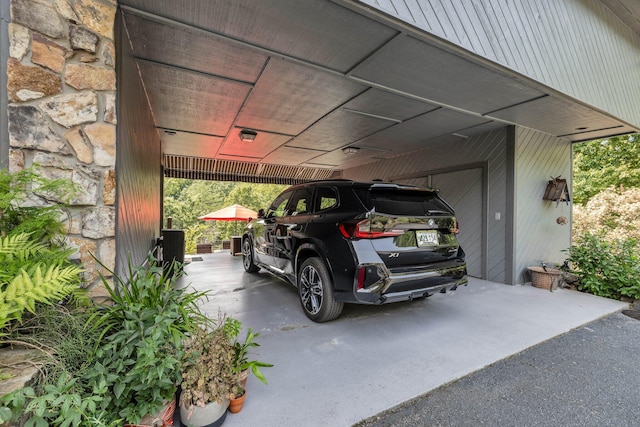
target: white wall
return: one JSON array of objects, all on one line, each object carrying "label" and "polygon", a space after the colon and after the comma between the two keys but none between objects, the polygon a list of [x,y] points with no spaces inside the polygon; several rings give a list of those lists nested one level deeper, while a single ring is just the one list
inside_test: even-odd
[{"label": "white wall", "polygon": [[[518,127],[515,131],[514,168],[514,182],[515,186],[514,207],[514,283],[522,283],[531,280],[525,273],[528,266],[540,266],[542,260],[551,266],[555,263],[561,264],[567,256],[563,251],[571,245],[571,205],[542,200],[546,187],[550,178],[560,176],[567,180],[571,189],[572,166],[571,143],[566,140],[524,128]],[[555,221],[563,215],[570,221],[565,225],[560,225]]]}]

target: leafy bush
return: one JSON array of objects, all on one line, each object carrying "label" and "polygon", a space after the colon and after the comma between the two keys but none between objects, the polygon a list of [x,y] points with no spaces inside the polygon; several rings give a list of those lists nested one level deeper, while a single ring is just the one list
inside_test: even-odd
[{"label": "leafy bush", "polygon": [[91,384],[98,389],[105,391],[101,405],[102,409],[111,413],[113,417],[126,419],[130,423],[138,423],[144,415],[156,413],[167,401],[173,400],[181,377],[181,362],[183,354],[183,342],[186,336],[195,331],[201,319],[205,319],[196,303],[205,294],[175,287],[182,271],[177,264],[172,271],[163,269],[153,257],[149,255],[146,266],[129,267],[128,277],[122,278],[114,274],[115,285],[111,286],[103,277],[103,284],[110,294],[112,304],[101,308],[92,321],[94,328],[100,330],[103,335],[96,350],[95,363],[88,375]]},{"label": "leafy bush", "polygon": [[64,232],[64,224],[59,220],[65,208],[65,203],[77,194],[79,188],[70,181],[63,179],[47,179],[37,174],[37,168],[28,168],[14,173],[10,173],[0,168],[0,236],[5,237],[10,232],[29,234],[36,241],[40,241],[50,244],[58,245],[60,238]]},{"label": "leafy bush", "polygon": [[100,332],[90,330],[86,325],[92,311],[86,307],[68,306],[55,304],[39,307],[35,314],[26,315],[23,323],[12,329],[7,337],[12,342],[19,342],[41,349],[41,356],[29,362],[39,364],[42,373],[35,385],[26,387],[0,399],[0,422],[23,417],[26,426],[52,425],[56,426],[73,425],[106,425],[103,421],[107,413],[100,413],[98,409],[103,398],[99,393],[95,393],[88,381],[87,374],[93,367],[94,363],[95,346]]},{"label": "leafy bush", "polygon": [[[78,324],[62,319],[71,327],[63,334],[78,335],[83,337],[57,337],[50,342],[44,339],[41,343],[53,357],[44,382],[36,387],[23,389],[0,398],[0,421],[18,417],[23,413],[28,419],[26,425],[74,426],[79,425],[122,425],[122,420],[136,424],[146,415],[156,413],[167,402],[174,398],[181,376],[184,338],[196,330],[198,324],[206,323],[206,319],[197,306],[197,301],[205,294],[177,288],[175,282],[182,272],[181,267],[166,271],[149,255],[146,267],[129,267],[128,277],[122,278],[114,274],[115,283],[111,285],[103,278],[103,284],[109,292],[112,301],[106,305],[86,308],[86,312],[75,313],[86,322]],[[50,325],[51,319],[40,316],[32,320],[43,328],[60,329]],[[34,327],[27,319],[25,326]]]},{"label": "leafy bush", "polygon": [[620,189],[611,187],[591,197],[585,206],[577,204],[573,206],[573,216],[572,220],[574,236],[580,236],[586,232],[597,233],[602,233],[607,240],[623,239],[631,237],[640,240],[640,188]]},{"label": "leafy bush", "polygon": [[640,299],[640,260],[637,240],[630,238],[610,241],[604,238],[602,234],[592,234],[587,232],[577,238],[575,244],[571,245],[569,260],[572,264],[573,272],[580,277],[578,289],[600,296],[617,299],[623,296],[635,299]]}]

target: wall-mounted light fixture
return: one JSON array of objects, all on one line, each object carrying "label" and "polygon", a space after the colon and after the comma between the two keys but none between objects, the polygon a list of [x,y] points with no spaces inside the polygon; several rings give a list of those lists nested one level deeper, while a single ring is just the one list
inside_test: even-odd
[{"label": "wall-mounted light fixture", "polygon": [[246,129],[242,129],[239,135],[241,140],[245,142],[250,142],[254,141],[257,135],[256,131]]},{"label": "wall-mounted light fixture", "polygon": [[343,153],[348,154],[353,154],[357,153],[360,149],[359,147],[349,146],[351,147],[346,147],[342,149]]}]

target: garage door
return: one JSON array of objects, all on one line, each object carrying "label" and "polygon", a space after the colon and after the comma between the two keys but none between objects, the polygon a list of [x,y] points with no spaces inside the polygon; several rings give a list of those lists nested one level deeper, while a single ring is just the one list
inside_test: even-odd
[{"label": "garage door", "polygon": [[482,245],[483,239],[483,217],[482,168],[477,168],[460,171],[431,175],[431,187],[439,189],[441,197],[449,203],[455,210],[460,226],[459,241],[467,256],[468,275],[479,278],[484,278],[482,273],[483,257]]}]

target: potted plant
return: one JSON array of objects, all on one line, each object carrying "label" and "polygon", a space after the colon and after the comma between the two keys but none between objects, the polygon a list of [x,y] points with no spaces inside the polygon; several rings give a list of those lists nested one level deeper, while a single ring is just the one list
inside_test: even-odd
[{"label": "potted plant", "polygon": [[176,275],[165,269],[150,255],[145,266],[129,267],[128,278],[121,278],[114,274],[114,284],[110,285],[103,277],[103,282],[111,298],[111,304],[100,307],[93,320],[93,327],[103,331],[96,350],[95,364],[90,379],[96,390],[100,389],[104,392],[100,407],[131,424],[138,424],[151,413],[152,419],[160,418],[171,421],[177,387],[181,380],[180,366],[184,352],[183,345],[185,338],[195,332],[204,316],[197,305],[197,301],[206,294],[177,288],[174,283],[181,274],[182,269],[175,266]]},{"label": "potted plant", "polygon": [[200,326],[194,334],[185,341],[184,347],[185,353],[183,361],[180,401],[180,416],[183,424],[196,427],[207,426],[220,426],[224,421],[229,403],[229,394],[236,381],[236,376],[233,370],[233,363],[235,355],[233,343],[226,334],[224,323],[224,319],[219,319],[218,323],[209,328],[206,323]]},{"label": "potted plant", "polygon": [[229,412],[234,413],[240,412],[243,406],[246,396],[246,390],[241,384],[237,383],[233,385],[229,396],[230,401],[229,406]]},{"label": "potted plant", "polygon": [[250,371],[255,377],[265,384],[268,384],[260,369],[266,367],[272,367],[272,364],[267,363],[256,360],[249,360],[251,349],[260,346],[255,340],[260,334],[253,332],[252,328],[248,328],[244,341],[238,339],[242,325],[240,321],[229,316],[225,321],[224,327],[227,335],[233,342],[234,353],[233,366],[233,370],[237,377],[237,381],[245,390],[247,378]]}]

